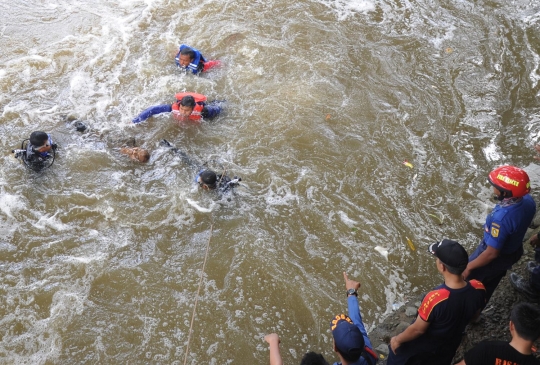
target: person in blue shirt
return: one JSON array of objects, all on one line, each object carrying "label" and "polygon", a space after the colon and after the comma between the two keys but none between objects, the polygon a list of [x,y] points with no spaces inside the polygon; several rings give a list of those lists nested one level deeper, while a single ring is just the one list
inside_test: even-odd
[{"label": "person in blue shirt", "polygon": [[477,248],[469,257],[469,262],[463,274],[464,279],[475,279],[481,281],[486,289],[487,303],[501,280],[509,269],[520,259],[523,253],[523,238],[536,213],[536,204],[530,194],[530,180],[525,170],[512,166],[502,166],[489,173],[488,180],[493,187],[494,198],[499,202],[487,217],[484,226],[483,239]]},{"label": "person in blue shirt", "polygon": [[333,344],[334,350],[338,355],[340,362],[333,363],[335,365],[374,365],[377,361],[377,356],[373,350],[371,342],[368,336],[362,320],[358,299],[358,290],[361,285],[359,282],[349,279],[346,272],[343,272],[347,292],[348,312],[348,316],[342,314],[335,316],[331,323],[331,329],[333,337]]},{"label": "person in blue shirt", "polygon": [[207,61],[200,51],[195,48],[182,44],[175,58],[175,62],[178,67],[186,71],[190,71],[194,74],[207,71],[215,67],[219,67],[221,63],[219,60],[209,60]]},{"label": "person in blue shirt", "polygon": [[219,115],[222,111],[221,101],[217,101],[207,102],[207,99],[205,95],[189,92],[184,92],[175,94],[176,100],[173,104],[165,104],[152,106],[146,109],[131,121],[136,124],[138,124],[155,115],[163,113],[172,113],[173,118],[180,123],[191,121],[199,124],[202,118],[211,119]]},{"label": "person in blue shirt", "polygon": [[39,171],[52,165],[56,154],[57,146],[53,141],[51,135],[41,131],[35,131],[31,133],[30,138],[23,141],[19,150],[12,150],[16,158],[21,158],[26,166],[35,171]]}]

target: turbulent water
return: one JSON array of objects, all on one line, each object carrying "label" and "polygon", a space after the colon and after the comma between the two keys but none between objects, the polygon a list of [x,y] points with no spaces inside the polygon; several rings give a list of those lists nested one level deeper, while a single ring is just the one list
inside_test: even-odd
[{"label": "turbulent water", "polygon": [[[0,179],[0,364],[184,364],[260,364],[269,361],[265,333],[280,333],[285,363],[296,364],[307,350],[322,352],[329,361],[337,360],[331,349],[330,318],[346,309],[343,271],[362,283],[360,298],[366,327],[372,328],[410,293],[423,293],[441,280],[425,245],[444,237],[457,239],[471,251],[479,238],[486,211],[492,206],[486,174],[500,164],[530,165],[540,134],[540,6],[537,1],[318,0],[272,1],[191,0],[176,2],[161,0],[130,1],[0,0],[0,145],[4,151]],[[149,105],[171,103],[179,91],[195,91],[226,102],[225,114],[199,125],[178,126],[166,113],[134,126],[130,120]],[[222,197],[198,190],[192,183],[196,170],[158,142],[165,138],[194,159],[243,179],[234,194]],[[28,171],[11,153],[34,129],[50,132],[61,147],[53,166],[40,174]],[[199,77],[179,72],[173,59],[181,42],[200,48],[207,58],[222,60],[223,66]],[[149,164],[135,163],[119,153],[123,139],[131,137],[152,153]],[[79,134],[65,115],[85,120],[89,130]],[[190,336],[191,320],[197,298],[196,314]]]}]

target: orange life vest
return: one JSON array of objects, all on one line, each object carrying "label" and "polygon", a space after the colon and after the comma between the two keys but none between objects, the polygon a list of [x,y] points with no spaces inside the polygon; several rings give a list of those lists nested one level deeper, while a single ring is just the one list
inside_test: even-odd
[{"label": "orange life vest", "polygon": [[182,98],[186,96],[192,96],[195,100],[195,106],[192,112],[187,119],[194,120],[199,120],[202,118],[201,113],[204,107],[204,103],[207,99],[207,97],[201,94],[194,93],[190,92],[184,92],[182,93],[176,93],[175,96],[177,100],[176,102],[172,104],[172,112],[173,118],[179,121],[184,121],[185,117],[180,114],[179,109],[179,104]]}]

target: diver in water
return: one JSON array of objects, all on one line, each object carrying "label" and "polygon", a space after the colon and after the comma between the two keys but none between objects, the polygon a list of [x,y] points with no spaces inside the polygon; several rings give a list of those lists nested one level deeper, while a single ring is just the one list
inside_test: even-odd
[{"label": "diver in water", "polygon": [[241,178],[236,177],[236,176],[232,179],[228,176],[224,174],[216,174],[213,170],[205,169],[200,171],[195,178],[195,180],[199,186],[205,190],[217,190],[221,192],[225,192],[239,185]]},{"label": "diver in water", "polygon": [[52,165],[55,159],[57,146],[53,141],[51,135],[41,131],[33,131],[31,134],[29,139],[25,139],[21,144],[21,149],[12,150],[16,158],[21,158],[24,164],[31,169],[35,171],[39,171]]},{"label": "diver in water", "polygon": [[197,168],[199,170],[194,180],[199,186],[205,190],[215,190],[221,193],[228,191],[235,187],[240,185],[241,178],[234,176],[232,179],[225,174],[217,174],[213,171],[204,167],[204,165],[192,159],[184,152],[175,147],[169,142],[164,139],[160,141],[160,145],[171,149],[171,151],[179,155],[188,166]]},{"label": "diver in water", "polygon": [[175,58],[175,62],[178,67],[187,72],[190,71],[194,74],[198,74],[200,72],[205,72],[212,68],[219,67],[222,63],[218,60],[206,60],[203,56],[200,51],[192,47],[182,44]]}]

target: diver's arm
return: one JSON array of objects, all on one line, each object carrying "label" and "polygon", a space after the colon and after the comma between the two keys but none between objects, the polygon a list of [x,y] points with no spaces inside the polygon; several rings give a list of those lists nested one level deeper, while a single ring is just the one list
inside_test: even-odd
[{"label": "diver's arm", "polygon": [[172,106],[169,104],[163,104],[165,105],[160,105],[152,106],[148,108],[142,112],[135,118],[131,121],[136,124],[137,124],[142,122],[152,116],[158,114],[172,111]]}]

